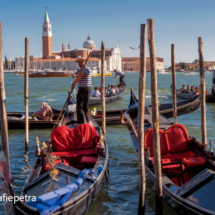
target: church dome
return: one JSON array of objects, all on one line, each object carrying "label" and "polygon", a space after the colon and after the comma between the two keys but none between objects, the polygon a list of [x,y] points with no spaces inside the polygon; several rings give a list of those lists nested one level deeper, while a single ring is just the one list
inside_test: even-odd
[{"label": "church dome", "polygon": [[96,46],[94,42],[95,41],[92,41],[90,36],[89,35],[87,39],[83,44],[83,48],[94,49],[96,48]]}]

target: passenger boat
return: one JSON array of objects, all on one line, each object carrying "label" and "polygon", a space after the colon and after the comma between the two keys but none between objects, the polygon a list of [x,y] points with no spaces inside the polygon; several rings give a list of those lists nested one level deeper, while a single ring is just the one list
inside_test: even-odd
[{"label": "passenger boat", "polygon": [[[90,117],[90,124],[86,123],[80,125],[72,123],[66,126],[59,126],[53,130],[50,139],[43,143],[43,146],[40,150],[39,141],[37,139],[37,148],[35,152],[37,159],[24,186],[21,196],[35,196],[37,201],[36,203],[33,201],[28,202],[20,201],[16,202],[14,208],[16,214],[26,214],[37,215],[42,213],[45,214],[71,214],[75,215],[84,214],[91,204],[100,190],[104,179],[108,177],[108,148],[102,133],[97,123]],[[66,120],[72,122],[73,116],[71,113]],[[11,195],[15,197],[16,195],[12,187],[10,186]],[[84,121],[86,122],[86,118],[84,116]]]},{"label": "passenger boat", "polygon": [[[119,91],[115,96],[107,97],[105,97],[105,102],[106,104],[115,102],[120,100],[123,99],[126,89],[126,85],[124,86],[120,86],[118,87]],[[90,97],[89,101],[88,105],[89,103],[89,106],[101,105],[101,98],[99,97]]]},{"label": "passenger boat", "polygon": [[52,77],[67,77],[71,75],[71,73],[69,73],[61,71],[57,72],[59,71],[54,71],[44,70],[46,71],[42,72],[29,73],[29,77],[33,78],[37,78]]},{"label": "passenger boat", "polygon": [[24,71],[17,71],[13,73],[17,74],[15,75],[24,75]]},{"label": "passenger boat", "polygon": [[[97,69],[97,67],[91,67],[90,69],[91,73],[91,77],[94,77],[101,76],[100,70],[99,72]],[[111,72],[105,71],[104,75],[105,73],[105,76],[112,76],[112,73]]]},{"label": "passenger boat", "polygon": [[[199,214],[210,215],[215,214],[215,205],[213,196],[215,196],[215,158],[211,145],[209,150],[193,137],[189,136],[185,126],[178,124],[174,124],[161,115],[159,116],[160,138],[160,145],[162,164],[162,179],[163,199],[179,214]],[[145,154],[145,168],[147,179],[154,185],[155,176],[154,173],[153,141],[152,120],[152,112],[151,108],[145,107],[144,128],[145,132],[144,136]],[[131,95],[129,107],[125,113],[128,122],[126,123],[122,121],[122,123],[127,125],[131,138],[134,149],[138,157],[138,143],[136,138],[134,129],[137,130],[138,116],[138,104]],[[133,125],[133,130],[131,125],[131,123]]]},{"label": "passenger boat", "polygon": [[[189,99],[193,100],[197,98],[199,96],[194,94],[181,93],[177,93],[177,97],[183,99]],[[215,94],[212,90],[212,94],[206,94],[206,102],[211,103],[215,103]]]}]

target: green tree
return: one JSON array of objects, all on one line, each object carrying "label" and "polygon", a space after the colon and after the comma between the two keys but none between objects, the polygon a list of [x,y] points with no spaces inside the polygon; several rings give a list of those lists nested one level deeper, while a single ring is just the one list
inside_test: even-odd
[{"label": "green tree", "polygon": [[199,62],[199,59],[195,59],[194,62]]},{"label": "green tree", "polygon": [[190,71],[195,71],[195,67],[190,67]]},{"label": "green tree", "polygon": [[187,69],[188,67],[186,63],[184,62],[180,62],[179,65],[180,68],[183,69]]}]

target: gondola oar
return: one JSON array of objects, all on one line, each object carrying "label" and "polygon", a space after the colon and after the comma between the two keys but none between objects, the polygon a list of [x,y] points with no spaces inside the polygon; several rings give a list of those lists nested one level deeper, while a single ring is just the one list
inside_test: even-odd
[{"label": "gondola oar", "polygon": [[112,85],[113,85],[117,78],[117,76],[111,84]]},{"label": "gondola oar", "polygon": [[[75,84],[74,86],[69,93],[67,98],[59,115],[58,116],[57,120],[56,121],[58,122],[60,118],[67,103],[71,93],[72,93],[75,87]],[[91,52],[90,52],[82,68],[81,69],[80,73],[79,74],[75,80],[74,82],[76,85],[78,77],[80,76],[83,70],[84,69],[87,62],[91,54]],[[55,127],[54,125],[53,130]]]}]

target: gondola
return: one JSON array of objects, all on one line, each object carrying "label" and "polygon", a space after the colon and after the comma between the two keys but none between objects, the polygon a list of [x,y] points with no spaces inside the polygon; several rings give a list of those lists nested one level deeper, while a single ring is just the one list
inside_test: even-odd
[{"label": "gondola", "polygon": [[[71,114],[67,117],[67,121],[71,123],[66,126],[61,126],[56,128],[52,131],[51,138],[44,143],[41,151],[37,142],[37,149],[35,153],[37,155],[37,159],[24,186],[21,196],[34,196],[43,201],[44,205],[37,207],[39,208],[44,207],[48,204],[51,205],[47,214],[77,214],[77,215],[85,213],[95,198],[97,194],[101,189],[103,180],[108,176],[108,149],[101,130],[91,116],[90,120],[90,124],[86,123],[80,125],[72,124],[73,114]],[[15,214],[26,214],[37,215],[41,213],[41,209],[37,209],[34,202],[27,202],[19,201],[15,203]],[[53,209],[54,207],[47,198],[53,198],[55,195],[57,199],[59,195],[62,195],[58,201],[54,204],[58,207]],[[88,169],[92,169],[92,174],[88,174],[83,172],[83,169]],[[83,178],[81,186],[80,183],[80,178],[85,173],[85,179]],[[11,186],[10,188],[12,195],[16,196]],[[74,187],[74,186],[78,189],[71,193],[70,192]],[[71,140],[67,135],[69,131],[70,137],[73,136]],[[73,149],[75,146],[81,149]],[[84,121],[86,122],[86,118],[84,116]],[[67,193],[64,192],[66,188]],[[81,134],[82,138],[79,137]]]},{"label": "gondola", "polygon": [[[53,128],[56,122],[55,121],[57,118],[60,111],[52,108],[53,113],[53,117],[51,121],[50,120],[48,121],[35,118],[32,118],[33,112],[29,112],[29,128],[32,129],[46,129]],[[8,119],[8,129],[25,129],[25,113],[23,112],[9,112],[7,113]],[[183,115],[192,112],[196,110],[200,107],[200,100],[198,96],[195,100],[191,100],[187,101],[177,102],[177,115]],[[125,113],[126,109],[121,109],[123,110],[107,110],[106,113],[106,124],[109,125],[120,125],[121,112]],[[168,118],[173,117],[173,112],[172,103],[168,103],[166,104],[160,104],[159,107],[159,113],[164,116]],[[101,111],[97,111],[96,115],[92,115],[92,116],[96,122],[100,125],[102,125],[102,113]],[[132,90],[132,94],[135,100],[138,102],[138,100]]]},{"label": "gondola", "polygon": [[[214,84],[212,85],[211,94],[207,91],[206,92],[205,98],[207,103],[215,103],[215,88]],[[177,92],[176,94],[178,98],[185,99],[189,99],[193,100],[197,98],[199,96],[195,94],[181,93]]]},{"label": "gondola", "polygon": [[[187,99],[192,100],[193,100],[197,98],[199,96],[194,94],[181,93],[177,93],[177,97],[179,98],[189,100]],[[213,90],[213,87],[212,90],[212,94],[206,94],[206,102],[211,103],[215,103],[215,94]]]},{"label": "gondola", "polygon": [[[33,112],[29,112],[29,129],[44,129],[53,128],[56,123],[57,118],[59,113],[60,113],[60,110],[57,110],[52,108],[53,114],[53,115],[52,119],[48,120],[38,119],[37,117],[33,117],[31,116],[35,113]],[[25,112],[7,112],[8,129],[25,129]]]},{"label": "gondola", "polygon": [[[116,102],[122,99],[123,99],[126,89],[126,85],[124,86],[120,86],[118,87],[119,91],[115,96],[107,97],[105,97],[105,102],[106,104]],[[101,98],[99,97],[90,97],[89,102],[89,106],[92,106],[101,105]]]},{"label": "gondola", "polygon": [[[162,166],[162,182],[163,194],[162,198],[179,214],[202,214],[207,215],[215,214],[215,206],[214,202],[215,192],[215,158],[211,145],[209,150],[193,137],[190,137],[185,127],[179,124],[174,124],[160,114],[159,116],[160,139]],[[150,107],[145,107],[144,128],[145,168],[147,179],[154,185],[155,176],[154,173],[153,141],[152,120],[152,111]],[[131,138],[134,149],[138,157],[138,143],[133,129],[137,130],[138,103],[131,93],[129,108],[126,110],[125,115],[128,121],[126,122],[122,121],[123,124],[127,125]]]},{"label": "gondola", "polygon": [[[190,100],[179,102],[177,102],[177,116],[183,115],[197,110],[200,106],[200,98],[198,97],[194,100]],[[123,110],[110,110],[106,111],[106,124],[109,125],[119,125],[122,123],[120,122],[121,116],[121,112],[125,113],[126,109],[121,109]],[[169,118],[173,117],[173,107],[172,103],[168,103],[164,104],[160,104],[159,107],[159,113],[163,116],[167,118]],[[97,111],[97,114],[94,116],[93,117],[100,126],[102,122],[102,113],[101,111]],[[138,101],[138,100],[134,94],[132,88],[131,91],[133,98],[137,103]],[[151,107],[151,105],[148,106]]]}]

